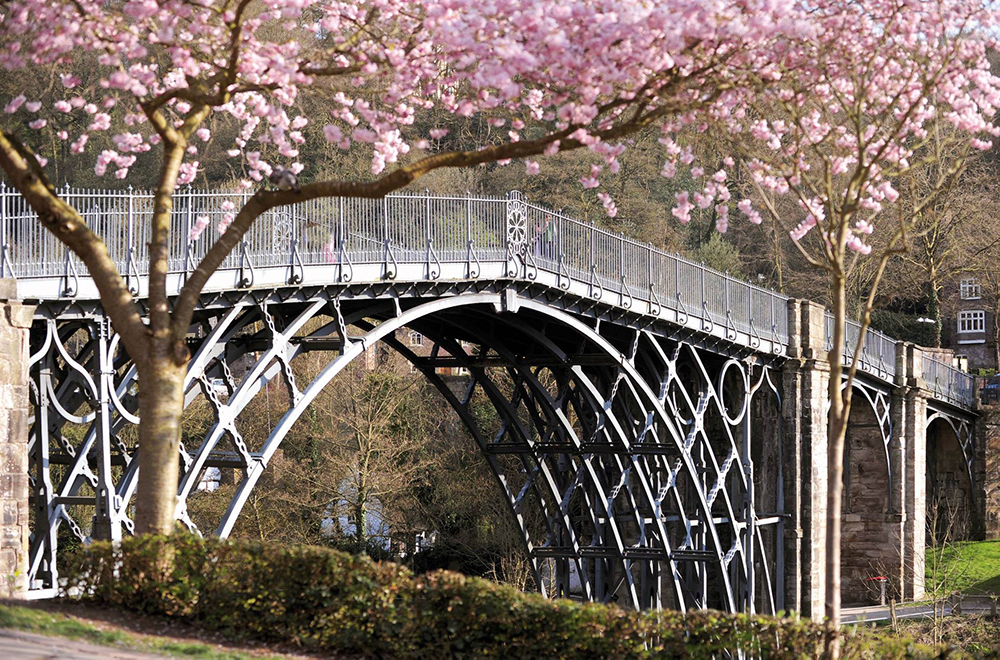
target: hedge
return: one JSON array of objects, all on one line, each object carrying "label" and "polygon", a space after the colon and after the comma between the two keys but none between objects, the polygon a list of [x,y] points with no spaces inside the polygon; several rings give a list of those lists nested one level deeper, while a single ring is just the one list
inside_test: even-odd
[{"label": "hedge", "polygon": [[[747,651],[759,657],[782,658],[819,657],[824,628],[807,620],[722,614],[714,611],[639,613],[612,606],[548,600],[484,580],[444,571],[417,576],[402,567],[323,548],[206,540],[182,533],[166,537],[125,538],[120,544],[94,543],[76,555],[63,570],[68,594],[133,611],[175,617],[239,638],[299,644],[309,649],[384,658],[471,657],[540,658],[577,658],[718,657],[722,651]],[[845,657],[895,658],[944,657],[937,652],[902,641],[850,635],[845,639]]]}]

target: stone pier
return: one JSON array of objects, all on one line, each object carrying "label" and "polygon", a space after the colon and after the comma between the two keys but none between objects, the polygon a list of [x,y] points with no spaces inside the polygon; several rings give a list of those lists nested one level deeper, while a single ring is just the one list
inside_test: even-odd
[{"label": "stone pier", "polygon": [[817,619],[823,616],[825,593],[824,583],[826,534],[827,452],[827,398],[829,379],[825,341],[825,312],[822,306],[811,301],[789,300],[789,358],[784,367],[784,386],[783,409],[785,437],[791,440],[785,444],[785,509],[792,516],[786,529],[785,562],[785,608]]},{"label": "stone pier", "polygon": [[[892,597],[907,599],[922,598],[925,536],[927,400],[929,393],[921,379],[922,352],[912,344],[898,343],[895,381],[879,390],[856,383],[845,446],[844,494],[842,520],[842,603],[868,603],[878,595],[878,583],[867,578],[887,577],[887,594]],[[823,617],[827,497],[827,424],[829,373],[827,355],[824,307],[810,301],[794,300],[789,302],[789,359],[784,368],[784,433],[792,442],[784,444],[785,509],[791,515],[785,538],[785,607],[817,619]],[[1000,448],[1000,414],[998,410],[995,444]]]},{"label": "stone pier", "polygon": [[27,590],[27,556],[29,531],[28,478],[28,385],[29,331],[34,309],[17,301],[16,282],[11,279],[0,279],[0,517],[0,597],[23,597]]},{"label": "stone pier", "polygon": [[981,405],[981,415],[976,422],[975,441],[977,452],[977,464],[983,467],[980,472],[982,488],[977,489],[977,508],[982,511],[983,533],[985,539],[1000,539],[1000,404]]}]

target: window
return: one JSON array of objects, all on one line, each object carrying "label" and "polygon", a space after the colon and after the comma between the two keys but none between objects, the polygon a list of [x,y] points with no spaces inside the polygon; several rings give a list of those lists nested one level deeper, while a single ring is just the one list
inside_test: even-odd
[{"label": "window", "polygon": [[423,336],[418,332],[414,331],[410,331],[409,336],[409,346],[423,346]]},{"label": "window", "polygon": [[960,297],[964,300],[973,300],[981,298],[981,286],[979,280],[976,278],[970,278],[960,280]]},{"label": "window", "polygon": [[976,333],[985,332],[985,312],[980,309],[975,311],[961,311],[958,315],[958,333]]}]

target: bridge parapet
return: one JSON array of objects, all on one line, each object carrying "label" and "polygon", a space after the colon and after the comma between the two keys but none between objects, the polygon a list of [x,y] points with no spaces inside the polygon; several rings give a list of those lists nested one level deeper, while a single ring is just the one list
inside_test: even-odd
[{"label": "bridge parapet", "polygon": [[[650,316],[662,316],[696,328],[765,351],[783,353],[788,341],[786,296],[775,292],[531,202],[515,190],[504,197],[397,193],[377,200],[333,198],[312,200],[264,213],[206,287],[207,291],[283,286],[396,281],[440,281],[497,278],[535,282],[543,272],[554,287]],[[18,279],[20,296],[35,300],[96,299],[96,292],[83,264],[39,224],[37,216],[17,191],[0,184],[0,273]],[[147,295],[147,227],[152,208],[152,193],[138,190],[88,190],[67,187],[59,192],[107,244],[109,253],[137,297]],[[195,266],[218,238],[217,225],[248,199],[248,191],[188,189],[175,194],[169,259],[168,296],[178,292]],[[200,236],[193,230],[200,217],[210,225]]]},{"label": "bridge parapet", "polygon": [[[658,317],[761,350],[781,354],[800,342],[790,338],[786,296],[587,223],[532,202],[515,190],[504,197],[399,193],[375,200],[334,198],[316,199],[270,211],[256,221],[239,246],[205,287],[210,291],[296,285],[370,282],[471,280],[497,278],[539,282],[636,313]],[[37,215],[17,191],[0,182],[0,276],[17,278],[19,297],[31,300],[96,299],[97,292],[82,263],[37,221]],[[137,297],[148,295],[148,226],[153,196],[150,191],[77,189],[67,186],[59,192],[106,242],[110,255]],[[168,295],[176,294],[219,235],[216,227],[249,198],[250,191],[188,188],[176,192],[173,212],[175,227],[169,248]],[[922,375],[935,397],[953,405],[969,408],[975,404],[971,377],[946,364],[927,357]],[[859,371],[883,381],[896,381],[896,339],[869,328],[861,347]],[[848,321],[843,362],[849,364],[856,349],[860,323]],[[825,332],[825,350],[831,349],[833,318],[827,311],[817,336]],[[210,224],[200,235],[194,230],[200,219]]]},{"label": "bridge parapet", "polygon": [[970,374],[963,372],[950,364],[921,352],[921,368],[920,373],[923,385],[932,393],[933,397],[960,407],[971,408],[975,405],[974,379]]},{"label": "bridge parapet", "polygon": [[[869,327],[862,342],[861,353],[859,360],[859,370],[891,383],[896,377],[896,350],[897,340]],[[845,340],[843,354],[843,363],[846,367],[851,364],[856,350],[861,329],[861,323],[849,319],[846,324]],[[829,351],[833,346],[833,336],[834,316],[829,312],[825,313],[825,330],[826,347]]]}]

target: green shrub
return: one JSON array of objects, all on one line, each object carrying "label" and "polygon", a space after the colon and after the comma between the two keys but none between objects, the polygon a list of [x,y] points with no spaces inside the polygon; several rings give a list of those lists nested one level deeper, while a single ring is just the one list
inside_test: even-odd
[{"label": "green shrub", "polygon": [[[722,650],[742,650],[767,658],[818,657],[823,641],[823,627],[806,620],[722,614],[714,611],[638,613],[611,606],[549,600],[484,580],[443,571],[416,576],[405,568],[323,548],[205,540],[178,533],[170,537],[128,538],[116,546],[97,542],[77,554],[63,571],[71,591],[82,597],[139,612],[176,617],[241,638],[298,643],[308,648],[377,657],[406,658],[440,657],[573,658],[718,657]],[[845,657],[896,658],[939,657],[928,649],[903,642],[849,635],[845,640]]]}]

